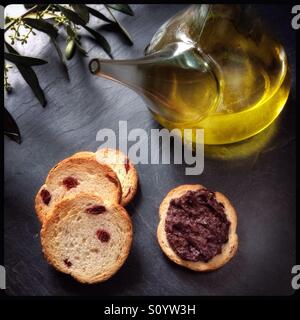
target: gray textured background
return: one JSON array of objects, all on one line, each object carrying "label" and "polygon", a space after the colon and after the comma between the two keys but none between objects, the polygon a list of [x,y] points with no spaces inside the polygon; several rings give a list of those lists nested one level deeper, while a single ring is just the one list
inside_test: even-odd
[{"label": "gray textured background", "polygon": [[[206,148],[205,168],[202,176],[190,177],[184,175],[184,165],[137,165],[140,181],[140,188],[134,201],[128,208],[133,220],[134,230],[133,248],[125,265],[112,279],[105,283],[92,286],[81,285],[67,276],[57,272],[47,264],[42,255],[39,239],[40,226],[34,212],[34,196],[45,178],[49,169],[60,160],[79,150],[96,150],[99,144],[96,140],[96,132],[102,128],[112,128],[117,131],[119,120],[128,120],[128,128],[143,128],[147,130],[160,127],[152,119],[140,97],[125,87],[107,80],[91,76],[86,68],[91,57],[105,57],[103,51],[88,39],[83,41],[89,53],[89,59],[76,57],[68,63],[71,77],[70,83],[66,82],[59,68],[57,56],[45,35],[40,35],[20,49],[20,53],[41,57],[49,61],[48,65],[35,68],[48,101],[47,107],[43,110],[14,67],[9,75],[15,92],[6,98],[6,105],[17,121],[23,137],[23,143],[19,145],[5,138],[5,265],[7,269],[7,292],[11,295],[261,295],[287,295],[293,292],[290,285],[291,269],[295,262],[295,130],[295,34],[290,27],[290,6],[264,6],[257,8],[269,21],[271,27],[282,40],[289,56],[293,84],[291,94],[285,109],[275,124],[254,138],[238,146],[218,148],[217,152],[225,158],[233,151],[244,152],[245,148],[253,149],[252,154],[242,160],[238,159],[225,160],[209,156],[211,149]],[[240,245],[237,256],[223,268],[212,273],[198,274],[177,266],[166,259],[160,250],[156,238],[156,229],[158,221],[157,209],[164,195],[172,188],[182,183],[200,183],[208,187],[225,193],[232,201],[238,212]],[[106,33],[116,59],[136,58],[142,55],[145,47],[158,27],[185,5],[133,5],[135,18],[119,14],[120,21],[125,25],[133,37],[135,43],[134,47],[128,47],[117,34]]]}]

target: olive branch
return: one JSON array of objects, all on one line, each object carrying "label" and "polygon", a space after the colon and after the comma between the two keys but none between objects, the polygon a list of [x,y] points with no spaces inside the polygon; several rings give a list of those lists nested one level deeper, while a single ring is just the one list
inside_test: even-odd
[{"label": "olive branch", "polygon": [[[22,55],[21,56],[13,46],[17,42],[24,44],[28,42],[32,36],[36,36],[36,31],[42,32],[48,35],[52,44],[56,50],[63,71],[67,80],[69,80],[68,66],[66,60],[72,59],[77,52],[83,56],[88,56],[84,48],[80,34],[80,29],[85,29],[110,58],[113,58],[110,45],[102,34],[88,26],[91,15],[104,22],[100,29],[119,33],[124,37],[128,45],[133,45],[133,41],[126,29],[122,26],[114,15],[114,11],[118,11],[133,17],[134,13],[128,4],[103,4],[106,14],[84,4],[71,4],[67,5],[55,4],[29,4],[23,6],[28,10],[19,17],[5,17],[5,26],[4,33],[8,33],[9,42],[5,40],[5,47],[4,58],[16,67],[34,94],[37,99],[44,108],[47,104],[47,101],[36,74],[33,67],[38,65],[42,65],[48,63],[43,59]],[[21,135],[17,124],[11,114],[4,107],[4,134],[18,143],[21,143]],[[5,62],[4,69],[4,89],[8,95],[13,91],[13,87],[9,80],[9,70],[13,67]],[[64,52],[58,44],[57,38],[61,29],[64,29],[67,36],[65,40],[66,44]]]}]

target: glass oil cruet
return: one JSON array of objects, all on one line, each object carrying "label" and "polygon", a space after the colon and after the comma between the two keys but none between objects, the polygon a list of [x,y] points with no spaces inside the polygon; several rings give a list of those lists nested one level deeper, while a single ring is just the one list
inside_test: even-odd
[{"label": "glass oil cruet", "polygon": [[145,50],[145,57],[133,60],[112,60],[92,59],[89,65],[90,71],[94,74],[117,81],[133,89],[145,99],[146,105],[160,124],[169,129],[204,128],[204,144],[225,144],[243,140],[254,135],[270,125],[279,114],[284,106],[288,97],[290,86],[288,67],[286,54],[281,44],[267,33],[261,21],[248,6],[230,5],[200,4],[192,6],[176,15],[161,26]]}]

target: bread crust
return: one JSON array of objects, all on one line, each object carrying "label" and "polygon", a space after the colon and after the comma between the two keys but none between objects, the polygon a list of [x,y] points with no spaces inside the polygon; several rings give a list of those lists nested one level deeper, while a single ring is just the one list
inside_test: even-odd
[{"label": "bread crust", "polygon": [[112,268],[102,273],[92,277],[88,277],[83,275],[79,275],[63,267],[56,255],[50,250],[49,240],[51,228],[53,228],[63,219],[68,215],[74,214],[74,211],[70,210],[73,203],[82,199],[94,200],[100,203],[104,204],[103,200],[98,196],[97,196],[82,192],[74,196],[66,198],[56,204],[50,217],[46,219],[42,227],[40,235],[42,249],[45,257],[49,264],[59,271],[70,275],[78,281],[82,283],[91,284],[102,282],[107,280],[113,276],[122,266],[125,262],[129,254],[131,248],[133,236],[133,229],[131,219],[124,207],[118,204],[113,204],[109,207],[105,204],[108,210],[115,210],[114,214],[118,214],[123,219],[124,227],[126,230],[126,241],[124,244],[124,249],[119,255],[117,260],[112,267]]},{"label": "bread crust", "polygon": [[[122,190],[122,194],[121,205],[126,206],[130,203],[136,194],[138,187],[138,175],[136,169],[133,164],[130,160],[121,150],[117,149],[105,148],[101,148],[96,153],[96,157],[99,162],[103,161],[111,166],[112,170],[114,170],[118,177],[121,184]],[[114,163],[110,164],[106,161],[112,159],[112,156],[120,157],[120,160],[127,160],[129,164],[129,169],[127,173],[124,169],[124,163],[116,164]]]},{"label": "bread crust", "polygon": [[83,169],[86,163],[91,163],[101,171],[102,171],[104,175],[111,177],[115,183],[116,187],[116,191],[115,196],[113,202],[120,203],[122,198],[122,190],[120,182],[116,174],[107,164],[98,162],[96,159],[95,153],[91,152],[84,151],[78,152],[71,156],[61,161],[54,166],[49,172],[47,176],[44,184],[39,190],[36,195],[35,200],[35,209],[37,216],[41,223],[43,223],[47,217],[43,211],[44,206],[45,206],[40,196],[40,192],[43,188],[47,189],[47,185],[51,182],[52,177],[56,175],[56,171],[61,170],[62,168],[66,169],[72,167],[73,163],[81,164]]},{"label": "bread crust", "polygon": [[43,223],[43,222],[46,218],[44,213],[43,212],[43,207],[44,205],[40,198],[40,193],[44,188],[48,188],[47,187],[45,184],[41,186],[37,193],[35,197],[35,211],[38,218],[41,224]]},{"label": "bread crust", "polygon": [[95,153],[90,151],[80,151],[78,152],[77,152],[70,157],[74,157],[72,158],[77,157],[83,157],[81,158],[86,157],[94,157],[95,155]]},{"label": "bread crust", "polygon": [[227,243],[222,246],[222,252],[214,257],[209,261],[207,263],[200,261],[195,262],[182,259],[176,254],[170,246],[167,239],[165,229],[165,222],[170,201],[174,198],[178,198],[184,195],[188,191],[194,191],[205,188],[201,185],[197,184],[195,185],[181,185],[171,190],[164,198],[159,208],[159,219],[160,219],[157,230],[157,236],[160,247],[167,257],[177,264],[192,270],[200,272],[207,271],[211,271],[221,267],[234,257],[237,251],[238,245],[238,237],[236,232],[237,224],[237,217],[235,209],[227,198],[221,192],[215,192],[216,198],[218,202],[223,203],[227,218],[231,223],[229,231],[229,239]]}]

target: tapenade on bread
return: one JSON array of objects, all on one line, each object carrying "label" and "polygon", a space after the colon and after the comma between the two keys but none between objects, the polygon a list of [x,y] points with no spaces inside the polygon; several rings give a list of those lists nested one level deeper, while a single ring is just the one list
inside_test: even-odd
[{"label": "tapenade on bread", "polygon": [[158,226],[157,233],[159,244],[164,253],[173,261],[180,265],[196,271],[209,271],[219,268],[229,261],[236,253],[238,245],[238,237],[236,233],[237,223],[237,218],[235,210],[226,197],[221,193],[211,191],[200,185],[181,185],[171,190],[164,199],[161,204],[159,210],[160,221]]}]

